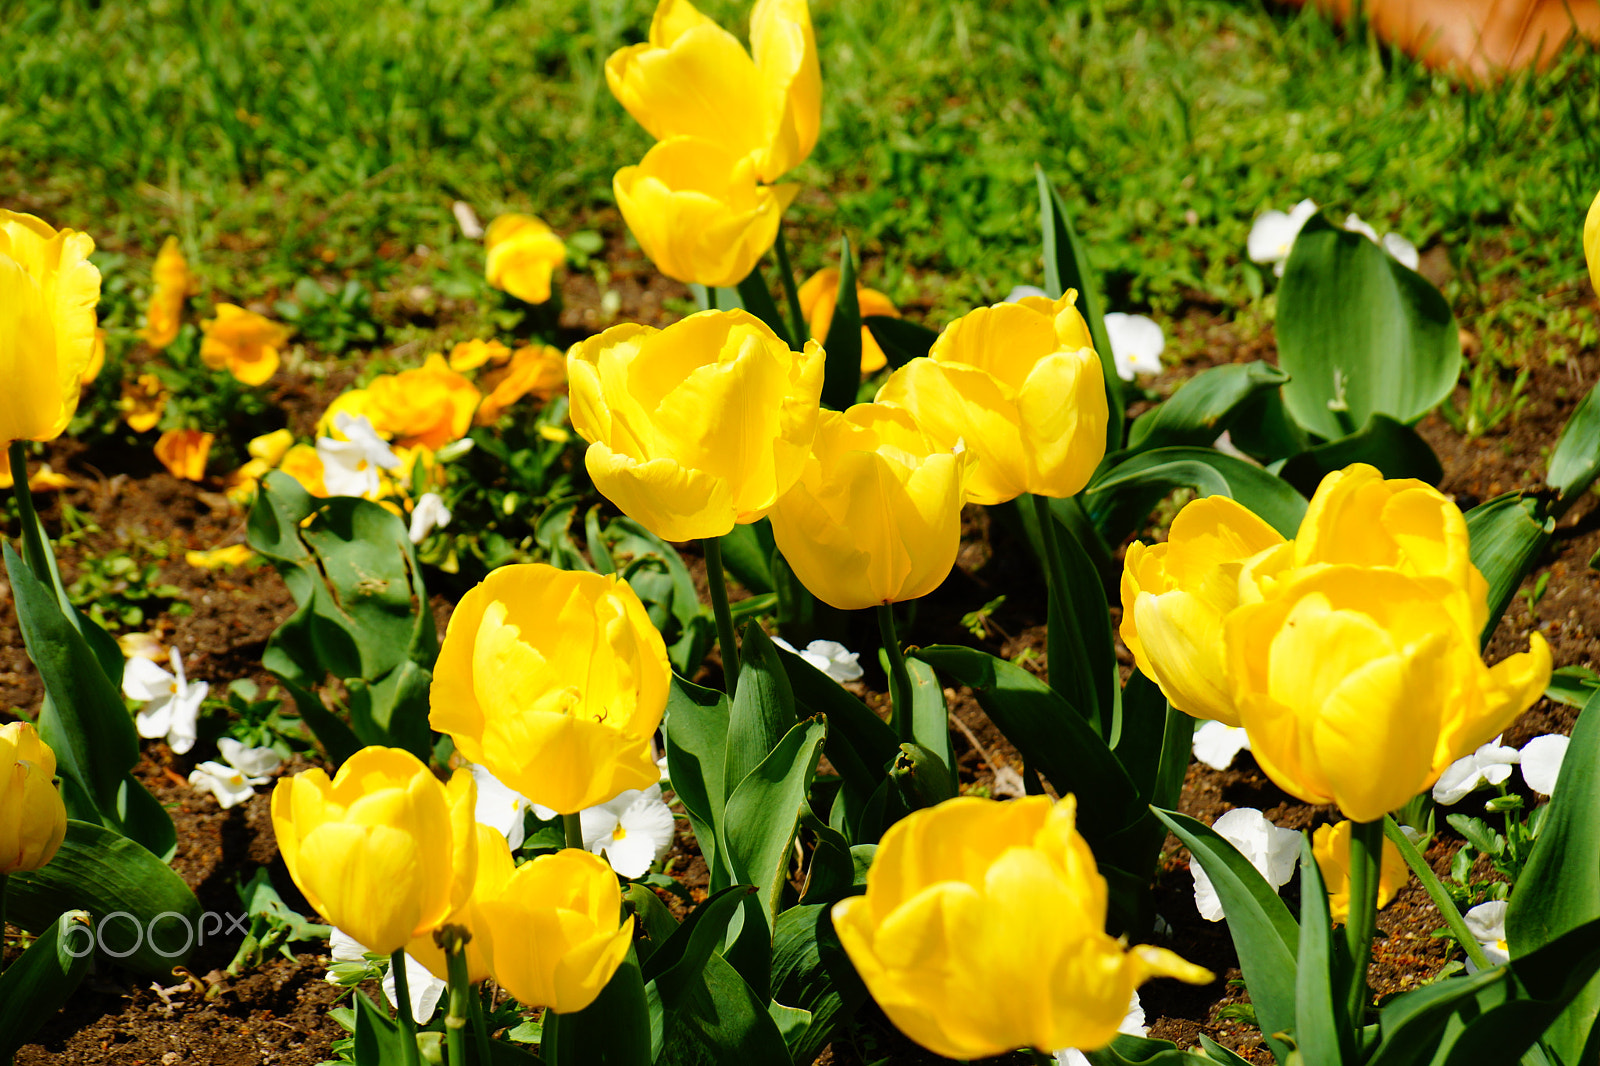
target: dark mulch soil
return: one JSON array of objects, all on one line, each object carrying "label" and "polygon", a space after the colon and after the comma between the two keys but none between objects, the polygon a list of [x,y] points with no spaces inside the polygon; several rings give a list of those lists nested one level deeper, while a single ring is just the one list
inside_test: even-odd
[{"label": "dark mulch soil", "polygon": [[[221,974],[236,944],[221,944],[188,972],[154,984],[111,968],[99,973],[17,1058],[20,1064],[263,1063],[305,1066],[325,1060],[342,1030],[326,1016],[340,993],[323,980],[326,959],[314,953],[275,959],[237,978]],[[286,590],[270,567],[214,572],[189,567],[182,553],[243,540],[243,515],[216,492],[171,478],[146,454],[92,453],[66,442],[51,451],[54,463],[84,481],[64,499],[96,528],[58,549],[69,581],[84,553],[162,545],[161,579],[179,587],[190,614],[163,613],[153,624],[166,642],[183,650],[189,674],[218,686],[245,676],[267,685],[258,663],[266,639],[293,607]],[[1003,517],[974,508],[967,513],[959,567],[944,587],[917,607],[907,635],[918,643],[975,642],[961,616],[1004,594],[978,646],[1044,670],[1044,586]],[[1186,853],[1169,836],[1157,880],[1155,904],[1172,931],[1164,943],[1220,975],[1216,984],[1198,989],[1158,980],[1141,991],[1153,1034],[1192,1046],[1201,1031],[1257,1063],[1270,1061],[1254,1027],[1228,1014],[1247,1000],[1225,924],[1203,922],[1194,909]],[[303,905],[276,858],[266,794],[226,813],[188,788],[185,777],[208,745],[180,758],[159,742],[148,742],[138,775],[172,811],[180,833],[176,868],[213,910],[238,908],[233,886],[267,864],[285,898]],[[1420,429],[1444,461],[1444,489],[1466,508],[1502,492],[1537,486],[1558,430],[1600,368],[1600,353],[1587,352],[1561,366],[1532,365],[1523,414],[1476,440],[1465,440],[1434,415]],[[1587,560],[1600,549],[1600,513],[1590,497],[1565,518],[1535,577],[1548,573],[1548,588],[1536,603],[1515,599],[1489,648],[1492,661],[1524,647],[1532,629],[1546,634],[1559,665],[1600,662],[1600,598]],[[1429,937],[1442,921],[1414,882],[1382,913],[1371,977],[1380,995],[1394,994],[1430,979],[1450,955],[1446,943]],[[1306,829],[1335,817],[1333,810],[1308,806],[1279,791],[1245,754],[1227,772],[1191,765],[1183,792],[1182,809],[1208,823],[1233,806],[1257,806],[1279,825]],[[1191,353],[1154,383],[1160,394],[1206,366],[1274,357],[1271,330],[1249,330],[1198,306],[1174,326],[1172,352]],[[1021,763],[967,690],[948,690],[962,785],[1005,795],[1020,782]],[[623,302],[613,318],[663,324],[671,318],[664,302],[688,297],[620,245],[607,251]],[[939,1061],[910,1045],[868,1004],[855,1038],[827,1049],[821,1062],[847,1066],[889,1058],[905,1064]],[[0,706],[36,711],[42,690],[23,650],[7,588],[0,585]],[[856,688],[871,706],[883,708],[885,681],[874,665],[877,639],[870,617],[824,617],[818,631],[861,651],[869,675]],[[568,275],[560,326],[577,338],[607,324],[592,277]],[[277,397],[304,433],[345,379],[287,380]],[[1506,734],[1510,744],[1543,732],[1571,732],[1572,709],[1540,702]],[[706,868],[692,839],[682,838],[669,856],[668,869],[701,897]],[[1428,853],[1442,873],[1459,843],[1445,831]],[[52,501],[43,512],[51,529],[61,529],[61,503]],[[714,653],[700,679],[715,684],[721,672]],[[700,580],[704,570],[695,545],[683,551]],[[451,604],[434,597],[441,624]]]}]

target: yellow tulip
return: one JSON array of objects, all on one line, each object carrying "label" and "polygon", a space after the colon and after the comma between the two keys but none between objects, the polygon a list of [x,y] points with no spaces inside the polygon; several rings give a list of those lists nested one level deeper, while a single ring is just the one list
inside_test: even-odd
[{"label": "yellow tulip", "polygon": [[[1349,875],[1352,823],[1346,820],[1333,825],[1320,825],[1313,834],[1313,852],[1327,891],[1331,918],[1334,923],[1347,922],[1349,909]],[[1409,868],[1395,844],[1385,838],[1382,847],[1377,903],[1379,910],[1386,906],[1411,878]]]},{"label": "yellow tulip", "polygon": [[1135,988],[1151,977],[1172,977],[1195,984],[1211,983],[1214,975],[1163,948],[1141,945],[1129,949],[1105,932],[1108,887],[1087,844],[1075,828],[1075,800],[1069,795],[1056,804],[1044,796],[1005,802],[963,796],[908,815],[885,832],[868,875],[866,893],[834,904],[832,919],[845,950],[879,1006],[906,1036],[942,1056],[964,1060],[996,1056],[1020,1047],[1098,1049],[1115,1037]]},{"label": "yellow tulip", "polygon": [[96,328],[90,360],[86,365],[80,379],[80,386],[86,387],[94,382],[104,366],[106,355],[106,331],[102,328]]},{"label": "yellow tulip", "polygon": [[95,245],[88,235],[67,229],[57,231],[34,216],[0,209],[0,373],[6,384],[0,395],[0,444],[18,439],[51,440],[62,434],[76,409],[84,373],[93,356],[100,285],[99,270],[87,260]]},{"label": "yellow tulip", "polygon": [[370,382],[365,392],[364,411],[379,434],[393,439],[397,446],[424,446],[436,450],[468,433],[481,394],[464,375],[451,369],[440,354],[430,355],[422,367],[391,375],[381,375]]},{"label": "yellow tulip", "polygon": [[281,349],[287,344],[291,330],[256,313],[231,304],[223,303],[216,307],[216,318],[203,321],[200,326],[204,336],[199,350],[204,365],[214,370],[227,369],[239,382],[254,386],[264,384],[278,370]]},{"label": "yellow tulip", "polygon": [[324,469],[322,459],[313,446],[305,443],[299,443],[290,448],[281,461],[280,470],[293,478],[312,496],[323,497],[327,495],[324,479]]},{"label": "yellow tulip", "polygon": [[839,609],[860,609],[918,598],[934,590],[949,575],[959,547],[960,517],[971,456],[954,453],[931,440],[905,410],[882,404],[858,404],[843,412],[822,412],[811,456],[794,488],[779,500],[770,517],[776,544],[799,579],[816,597]]},{"label": "yellow tulip", "polygon": [[49,863],[54,857],[64,838],[67,818],[64,804],[54,780],[56,765],[54,753],[28,722],[13,722],[0,727],[0,877],[18,872],[35,870]]},{"label": "yellow tulip", "polygon": [[638,165],[621,168],[614,176],[613,187],[618,207],[640,247],[663,274],[683,282],[732,288],[745,278],[774,243],[782,214],[799,189],[796,185],[759,185],[751,158],[740,158],[713,141],[678,136],[652,147]]},{"label": "yellow tulip", "polygon": [[[477,846],[476,858],[477,866],[470,896],[465,904],[451,914],[445,924],[460,926],[468,932],[470,939],[464,949],[469,984],[477,984],[493,976],[487,952],[487,937],[480,905],[486,900],[499,897],[517,867],[504,835],[494,827],[478,823],[475,827]],[[405,950],[441,980],[448,980],[447,959],[431,933],[414,938]]]},{"label": "yellow tulip", "polygon": [[509,367],[480,405],[475,416],[476,424],[486,426],[495,424],[507,408],[530,394],[547,401],[564,390],[567,382],[566,356],[560,350],[548,345],[531,345],[519,349],[511,358]]},{"label": "yellow tulip", "polygon": [[932,438],[950,448],[961,440],[979,459],[967,488],[970,501],[996,505],[1026,492],[1055,497],[1072,496],[1085,486],[1103,456],[1108,415],[1103,371],[1085,323],[1074,306],[1075,292],[1070,291],[1057,301],[1035,296],[976,310],[951,323],[934,343],[927,358],[912,360],[893,374],[876,395],[877,402],[907,407]]},{"label": "yellow tulip", "polygon": [[554,269],[565,263],[566,251],[563,241],[541,219],[521,213],[498,216],[485,231],[486,263],[486,278],[489,284],[531,304],[545,303],[551,296],[551,280]]},{"label": "yellow tulip", "polygon": [[1550,649],[1540,634],[1533,633],[1529,652],[1513,655],[1490,669],[1480,658],[1476,632],[1465,632],[1453,616],[1451,600],[1461,594],[1446,578],[1408,576],[1392,568],[1321,564],[1281,577],[1267,599],[1238,607],[1225,619],[1224,636],[1227,670],[1240,723],[1248,732],[1253,754],[1269,777],[1286,791],[1312,804],[1335,803],[1352,821],[1373,822],[1433,785],[1445,768],[1504,730],[1543,693],[1551,672]]},{"label": "yellow tulip", "polygon": [[568,815],[611,799],[626,789],[644,789],[660,778],[649,747],[665,707],[671,677],[664,642],[630,585],[611,576],[560,570],[542,563],[501,566],[462,598],[452,615],[433,675],[430,722],[435,729],[450,734],[464,758],[487,767],[500,780],[533,801]]},{"label": "yellow tulip", "polygon": [[178,336],[185,300],[197,288],[176,237],[169,236],[163,244],[154,265],[154,286],[146,316],[146,324],[139,335],[153,348],[163,349],[172,343]]},{"label": "yellow tulip", "polygon": [[1167,542],[1147,545],[1135,540],[1126,552],[1121,584],[1122,619],[1119,632],[1140,670],[1157,684],[1174,707],[1197,718],[1214,719],[1237,728],[1239,721],[1228,682],[1222,646],[1224,618],[1239,604],[1239,573],[1249,558],[1284,544],[1284,538],[1250,511],[1226,496],[1213,496],[1188,503],[1173,520]]},{"label": "yellow tulip", "polygon": [[214,438],[212,433],[189,429],[174,429],[164,432],[154,446],[155,455],[174,477],[193,481],[204,480],[206,465]]},{"label": "yellow tulip", "polygon": [[1583,244],[1592,286],[1596,291],[1600,293],[1600,194],[1597,194],[1589,209],[1586,219],[1583,234]]},{"label": "yellow tulip", "polygon": [[794,353],[767,325],[743,310],[700,312],[662,330],[622,323],[572,347],[567,356],[572,426],[587,442],[586,467],[600,493],[663,539],[678,541],[724,535],[736,524],[759,521],[796,482],[810,450],[817,423],[824,362],[823,349],[814,341]]},{"label": "yellow tulip", "polygon": [[168,391],[158,376],[150,373],[143,373],[131,382],[125,380],[122,384],[122,394],[118,405],[128,426],[136,432],[146,432],[158,425],[168,398]]},{"label": "yellow tulip", "polygon": [[496,366],[504,365],[511,357],[511,350],[497,340],[474,339],[470,341],[458,343],[452,350],[448,358],[448,363],[451,369],[463,373],[491,363]]},{"label": "yellow tulip", "polygon": [[821,78],[807,0],[758,0],[751,14],[751,57],[733,36],[700,13],[688,0],[659,0],[647,42],[618,50],[606,61],[607,82],[618,101],[658,141],[687,136],[715,143],[729,158],[750,160],[760,181],[770,183],[805,160],[814,146],[820,129]]},{"label": "yellow tulip", "polygon": [[[840,280],[839,268],[829,267],[819,271],[804,282],[797,291],[801,309],[812,338],[825,342],[836,305]],[[900,312],[884,293],[858,286],[857,295],[860,314],[863,318],[870,316],[900,317]],[[863,375],[874,373],[887,365],[887,358],[867,327],[863,325],[861,332],[861,371]]]},{"label": "yellow tulip", "polygon": [[478,864],[474,814],[476,787],[469,770],[457,770],[446,785],[412,754],[397,748],[367,747],[347,759],[332,780],[319,768],[280,781],[272,796],[272,816],[279,849],[295,883],[317,911],[374,953],[390,954],[440,925],[468,899]]},{"label": "yellow tulip", "polygon": [[559,1013],[576,1012],[592,1004],[624,960],[632,940],[633,918],[622,919],[619,880],[605,860],[581,849],[567,849],[537,857],[516,869],[497,893],[476,903],[476,935],[481,935],[495,981],[526,1007],[545,1006]]}]

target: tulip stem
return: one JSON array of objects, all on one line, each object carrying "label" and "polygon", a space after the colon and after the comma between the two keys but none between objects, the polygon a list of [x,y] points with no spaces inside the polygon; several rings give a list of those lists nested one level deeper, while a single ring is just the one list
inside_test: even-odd
[{"label": "tulip stem", "polygon": [[[468,1023],[467,1014],[468,1002],[474,993],[469,981],[464,946],[470,936],[459,926],[447,926],[436,935],[436,941],[441,943],[446,953],[448,984],[448,1011],[445,1024],[449,1066],[465,1066],[467,1059],[464,1031]],[[483,1058],[484,1065],[488,1064],[487,1056]]]},{"label": "tulip stem", "polygon": [[1346,925],[1346,935],[1352,967],[1348,1017],[1358,1033],[1363,1025],[1368,996],[1367,976],[1378,898],[1384,823],[1380,820],[1353,824],[1351,833],[1349,877],[1349,909]]},{"label": "tulip stem", "polygon": [[912,701],[912,685],[905,657],[896,631],[892,605],[881,604],[875,607],[882,643],[890,665],[889,675],[892,703],[892,720],[898,739],[903,743],[913,742],[914,736]]},{"label": "tulip stem", "polygon": [[403,947],[393,952],[390,963],[394,982],[396,1006],[400,1031],[400,1039],[403,1063],[407,1066],[420,1066],[417,1042],[417,1030],[411,1007],[406,969],[406,953]]},{"label": "tulip stem", "polygon": [[51,583],[51,568],[40,536],[38,520],[28,481],[27,461],[23,440],[10,441],[8,452],[10,467],[13,477],[13,489],[19,512],[24,559],[38,580],[47,584]]},{"label": "tulip stem", "polygon": [[562,814],[565,848],[584,849],[584,842],[581,821],[581,814],[577,813]]},{"label": "tulip stem", "polygon": [[715,618],[722,661],[726,692],[731,702],[735,694],[740,668],[739,653],[734,625],[728,600],[725,575],[719,537],[702,538],[709,593]]},{"label": "tulip stem", "polygon": [[1393,843],[1439,911],[1451,933],[1463,947],[1469,959],[1481,970],[1491,969],[1494,965],[1486,957],[1478,940],[1468,929],[1458,908],[1450,898],[1439,879],[1418,849],[1390,817],[1383,821],[1384,835]]},{"label": "tulip stem", "polygon": [[780,280],[788,306],[793,339],[792,344],[794,350],[800,350],[807,341],[807,327],[789,259],[781,223],[777,230],[774,248]]}]

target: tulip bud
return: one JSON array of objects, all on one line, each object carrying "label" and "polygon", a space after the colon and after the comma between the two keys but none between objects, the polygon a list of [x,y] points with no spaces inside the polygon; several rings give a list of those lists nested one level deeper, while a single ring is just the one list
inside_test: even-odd
[{"label": "tulip bud", "polygon": [[0,876],[37,869],[51,862],[62,842],[66,831],[66,811],[59,791],[54,782],[56,763],[54,753],[28,722],[13,722],[0,727]]},{"label": "tulip bud", "polygon": [[[1329,899],[1330,917],[1335,924],[1347,922],[1349,910],[1349,875],[1352,823],[1347,820],[1335,824],[1317,827],[1313,835],[1313,854],[1322,876]],[[1395,844],[1385,838],[1382,846],[1377,905],[1380,909],[1386,906],[1410,878],[1410,870]]]},{"label": "tulip bud", "polygon": [[713,287],[737,286],[773,245],[783,212],[799,190],[794,184],[774,186],[758,184],[752,160],[728,154],[714,142],[680,136],[654,145],[638,165],[621,168],[614,176],[613,187],[618,207],[640,247],[663,274],[678,280]]},{"label": "tulip bud", "polygon": [[840,941],[879,1006],[908,1037],[940,1055],[959,1060],[986,1058],[1021,1047],[1098,1049],[1115,1037],[1136,988],[1148,978],[1163,976],[1203,985],[1214,976],[1165,949],[1143,945],[1129,949],[1105,932],[1108,888],[1083,837],[1075,830],[1075,801],[1069,796],[1056,803],[1043,796],[1003,802],[964,796],[909,815],[885,832],[868,875],[865,894],[835,903],[831,916]]},{"label": "tulip bud", "polygon": [[98,269],[87,259],[95,244],[88,235],[65,229],[58,232],[34,216],[0,210],[0,375],[5,380],[4,401],[0,403],[0,443],[21,439],[50,440],[62,434],[76,409],[84,373],[93,356],[101,278]]},{"label": "tulip bud", "polygon": [[1108,410],[1103,369],[1085,323],[1075,307],[1076,292],[1069,291],[1056,302],[1037,296],[976,310],[950,324],[933,344],[926,359],[914,359],[895,372],[878,392],[876,401],[908,408],[930,437],[949,448],[961,440],[979,460],[966,489],[971,502],[995,505],[1027,492],[1054,497],[1072,496],[1085,486],[1104,454]]},{"label": "tulip bud", "polygon": [[817,422],[824,361],[823,349],[813,341],[795,353],[763,322],[743,310],[700,312],[662,330],[631,324],[617,325],[569,350],[567,366],[573,428],[590,444],[584,460],[597,489],[629,516],[666,540],[685,540],[723,535],[737,523],[757,522],[797,480],[810,449]]},{"label": "tulip bud", "polygon": [[568,815],[610,799],[626,789],[643,789],[660,780],[649,746],[665,707],[671,675],[664,642],[630,585],[612,576],[560,570],[544,564],[518,564],[499,568],[463,597],[453,612],[434,672],[430,722],[435,729],[451,734],[460,753],[533,801]]},{"label": "tulip bud", "polygon": [[1213,719],[1235,727],[1239,724],[1227,679],[1222,648],[1223,620],[1239,603],[1239,576],[1248,558],[1284,545],[1285,539],[1258,517],[1228,497],[1213,496],[1188,503],[1173,520],[1167,542],[1147,545],[1135,540],[1127,550],[1121,583],[1122,619],[1119,632],[1141,671],[1156,682],[1174,707],[1197,718]]},{"label": "tulip bud", "polygon": [[390,954],[437,927],[468,900],[478,863],[474,816],[476,789],[470,771],[458,769],[446,785],[412,754],[397,748],[367,747],[346,760],[332,780],[319,768],[280,781],[272,796],[272,816],[279,847],[291,876],[310,903],[330,922],[375,953]]},{"label": "tulip bud", "polygon": [[496,982],[526,1007],[545,1006],[560,1014],[580,1011],[594,1002],[624,960],[632,940],[633,918],[621,919],[622,896],[617,877],[605,860],[580,849],[568,849],[537,857],[517,868],[496,893],[477,901],[474,935],[480,937]]},{"label": "tulip bud", "polygon": [[776,544],[800,581],[817,597],[838,609],[860,609],[922,597],[941,585],[954,565],[960,537],[960,515],[972,456],[948,451],[929,438],[907,411],[885,404],[857,404],[845,412],[822,412],[811,456],[794,488],[775,506],[770,516]]},{"label": "tulip bud", "polygon": [[486,278],[489,284],[533,305],[547,302],[551,296],[552,271],[566,262],[566,249],[563,241],[540,219],[522,213],[498,216],[490,225],[484,235],[486,255]]},{"label": "tulip bud", "polygon": [[731,159],[749,159],[759,180],[769,184],[809,156],[820,130],[821,78],[807,0],[758,0],[751,13],[751,57],[733,36],[700,13],[688,0],[660,0],[646,42],[614,52],[605,65],[608,85],[619,102],[658,141],[687,136],[710,142]]}]

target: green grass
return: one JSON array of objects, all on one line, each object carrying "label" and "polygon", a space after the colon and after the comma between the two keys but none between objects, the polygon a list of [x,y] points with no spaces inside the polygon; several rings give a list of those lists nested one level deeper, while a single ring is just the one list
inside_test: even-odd
[{"label": "green grass", "polygon": [[[827,93],[822,141],[795,177],[809,186],[792,213],[802,267],[821,266],[842,227],[866,253],[868,282],[940,320],[1041,277],[1031,168],[1038,161],[1057,179],[1091,247],[1112,307],[1173,314],[1192,306],[1262,320],[1262,272],[1244,260],[1245,237],[1255,214],[1309,197],[1446,253],[1455,273],[1446,291],[1466,326],[1482,328],[1487,353],[1507,366],[1595,342],[1579,237],[1584,208],[1600,183],[1600,57],[1574,50],[1554,77],[1517,80],[1487,93],[1468,93],[1314,14],[1218,0],[812,0]],[[502,209],[534,210],[565,232],[589,226],[619,233],[609,176],[644,152],[650,141],[606,91],[601,65],[613,47],[642,38],[653,6],[640,0],[329,0],[310,9],[294,0],[1,1],[0,187],[23,190],[5,201],[87,230],[138,272],[117,315],[135,316],[146,264],[166,232],[179,232],[215,290],[242,299],[280,295],[305,275],[353,277],[381,292],[422,269],[457,278],[478,270],[480,252],[457,235],[448,204],[465,198],[487,219]],[[707,0],[703,9],[743,35],[749,4]],[[1550,342],[1532,339],[1552,315],[1560,327]]]}]

